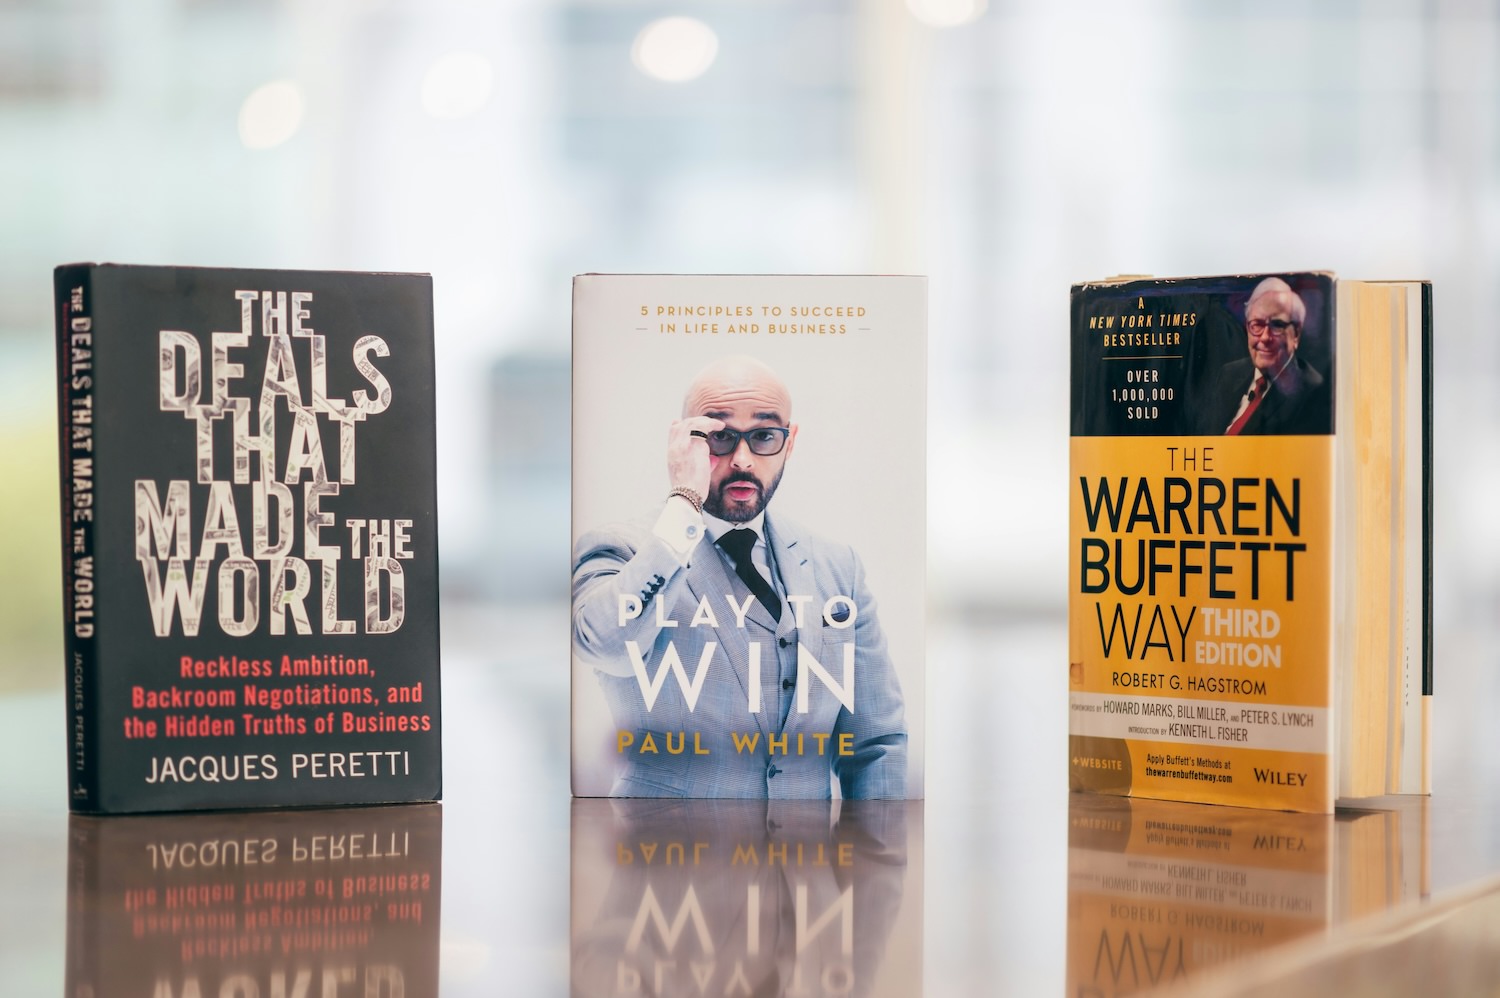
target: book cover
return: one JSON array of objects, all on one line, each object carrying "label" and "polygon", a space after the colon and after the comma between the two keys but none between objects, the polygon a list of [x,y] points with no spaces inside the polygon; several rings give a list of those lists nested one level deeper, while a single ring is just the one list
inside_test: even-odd
[{"label": "book cover", "polygon": [[[1323,273],[1280,278],[1238,277],[1173,281],[1144,280],[1074,287],[1072,298],[1072,401],[1070,467],[1070,767],[1072,786],[1146,796],[1311,811],[1330,811],[1335,794],[1332,643],[1334,523],[1333,281]],[[1246,399],[1263,378],[1274,378],[1277,390]]]},{"label": "book cover", "polygon": [[138,995],[155,996],[438,995],[442,848],[441,805],[223,814],[188,814],[110,817],[74,815],[69,818],[67,963],[65,994],[72,998]]},{"label": "book cover", "polygon": [[923,804],[897,801],[578,799],[572,809],[572,993],[576,995],[798,994],[908,996],[922,993],[923,913]]},{"label": "book cover", "polygon": [[573,789],[576,796],[905,799],[923,794],[926,279],[914,277],[584,275],[575,279],[573,337]]},{"label": "book cover", "polygon": [[125,812],[434,800],[441,788],[431,283],[425,275],[296,272],[82,264],[56,269],[61,450],[69,804],[80,812]]}]

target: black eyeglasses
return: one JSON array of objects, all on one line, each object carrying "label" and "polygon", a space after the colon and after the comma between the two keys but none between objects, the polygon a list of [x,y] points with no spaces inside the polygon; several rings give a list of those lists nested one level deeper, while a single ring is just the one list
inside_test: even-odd
[{"label": "black eyeglasses", "polygon": [[758,427],[743,431],[725,428],[706,434],[709,450],[712,455],[721,457],[730,455],[736,451],[742,439],[746,442],[752,454],[759,456],[772,456],[782,451],[790,432],[788,427]]},{"label": "black eyeglasses", "polygon": [[1247,326],[1250,332],[1256,335],[1263,335],[1269,330],[1273,336],[1279,338],[1285,336],[1287,329],[1295,327],[1296,323],[1288,320],[1280,319],[1266,319],[1258,318],[1248,321]]}]

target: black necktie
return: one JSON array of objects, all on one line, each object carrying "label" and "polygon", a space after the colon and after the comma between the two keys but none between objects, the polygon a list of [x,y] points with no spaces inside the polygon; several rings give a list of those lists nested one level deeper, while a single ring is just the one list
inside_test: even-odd
[{"label": "black necktie", "polygon": [[782,610],[780,598],[766,579],[757,570],[750,555],[758,536],[753,529],[738,528],[726,532],[718,538],[717,543],[732,558],[737,575],[775,620],[779,622]]}]

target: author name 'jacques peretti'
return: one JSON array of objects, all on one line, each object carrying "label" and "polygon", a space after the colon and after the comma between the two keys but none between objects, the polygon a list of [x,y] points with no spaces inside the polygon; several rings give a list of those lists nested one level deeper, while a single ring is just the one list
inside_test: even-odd
[{"label": "author name 'jacques peretti'", "polygon": [[[649,712],[670,673],[676,676],[690,710],[694,708],[710,663],[718,647],[716,642],[705,643],[693,677],[689,679],[674,646],[669,642],[654,677],[647,674],[644,656],[637,641],[627,641],[625,645]],[[844,644],[844,682],[840,684],[799,640],[796,684],[798,713],[808,713],[809,676],[818,675],[847,710],[854,712],[854,642]],[[702,744],[702,731],[642,732],[638,745],[634,731],[617,730],[617,755],[632,750],[638,754],[709,755],[712,750]],[[854,755],[853,733],[785,733],[765,736],[765,749],[768,755]],[[838,594],[827,601],[822,611],[824,625],[837,629],[851,628],[857,621],[857,609],[853,600]],[[748,713],[760,713],[761,645],[756,641],[748,644],[749,691]],[[757,754],[763,737],[759,731],[729,733],[736,753]],[[708,598],[703,596],[688,627],[719,626]],[[630,594],[620,596],[619,625],[623,626],[643,611],[640,600]],[[741,606],[731,594],[724,594],[741,629],[754,595],[747,596]],[[794,608],[798,628],[802,627],[805,607],[815,600],[810,596],[786,596],[787,603]],[[663,617],[661,603],[656,604],[657,627],[678,627],[678,622]]]},{"label": "author name 'jacques peretti'", "polygon": [[205,755],[153,756],[150,760],[150,771],[144,780],[148,784],[175,783],[208,783],[277,780],[287,769],[292,779],[343,779],[375,777],[410,776],[410,752],[402,750],[372,750],[364,751],[291,753],[289,765],[274,753],[250,753],[235,755]]}]

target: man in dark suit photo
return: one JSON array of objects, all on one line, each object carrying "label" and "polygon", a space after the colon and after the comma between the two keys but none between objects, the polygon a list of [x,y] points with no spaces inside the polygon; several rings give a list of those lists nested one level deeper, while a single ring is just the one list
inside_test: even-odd
[{"label": "man in dark suit photo", "polygon": [[1267,277],[1256,286],[1246,304],[1244,323],[1248,344],[1248,356],[1225,365],[1218,373],[1203,427],[1205,433],[1232,435],[1273,435],[1326,434],[1332,431],[1332,398],[1323,375],[1297,354],[1306,320],[1306,307],[1301,297],[1280,277]]}]

